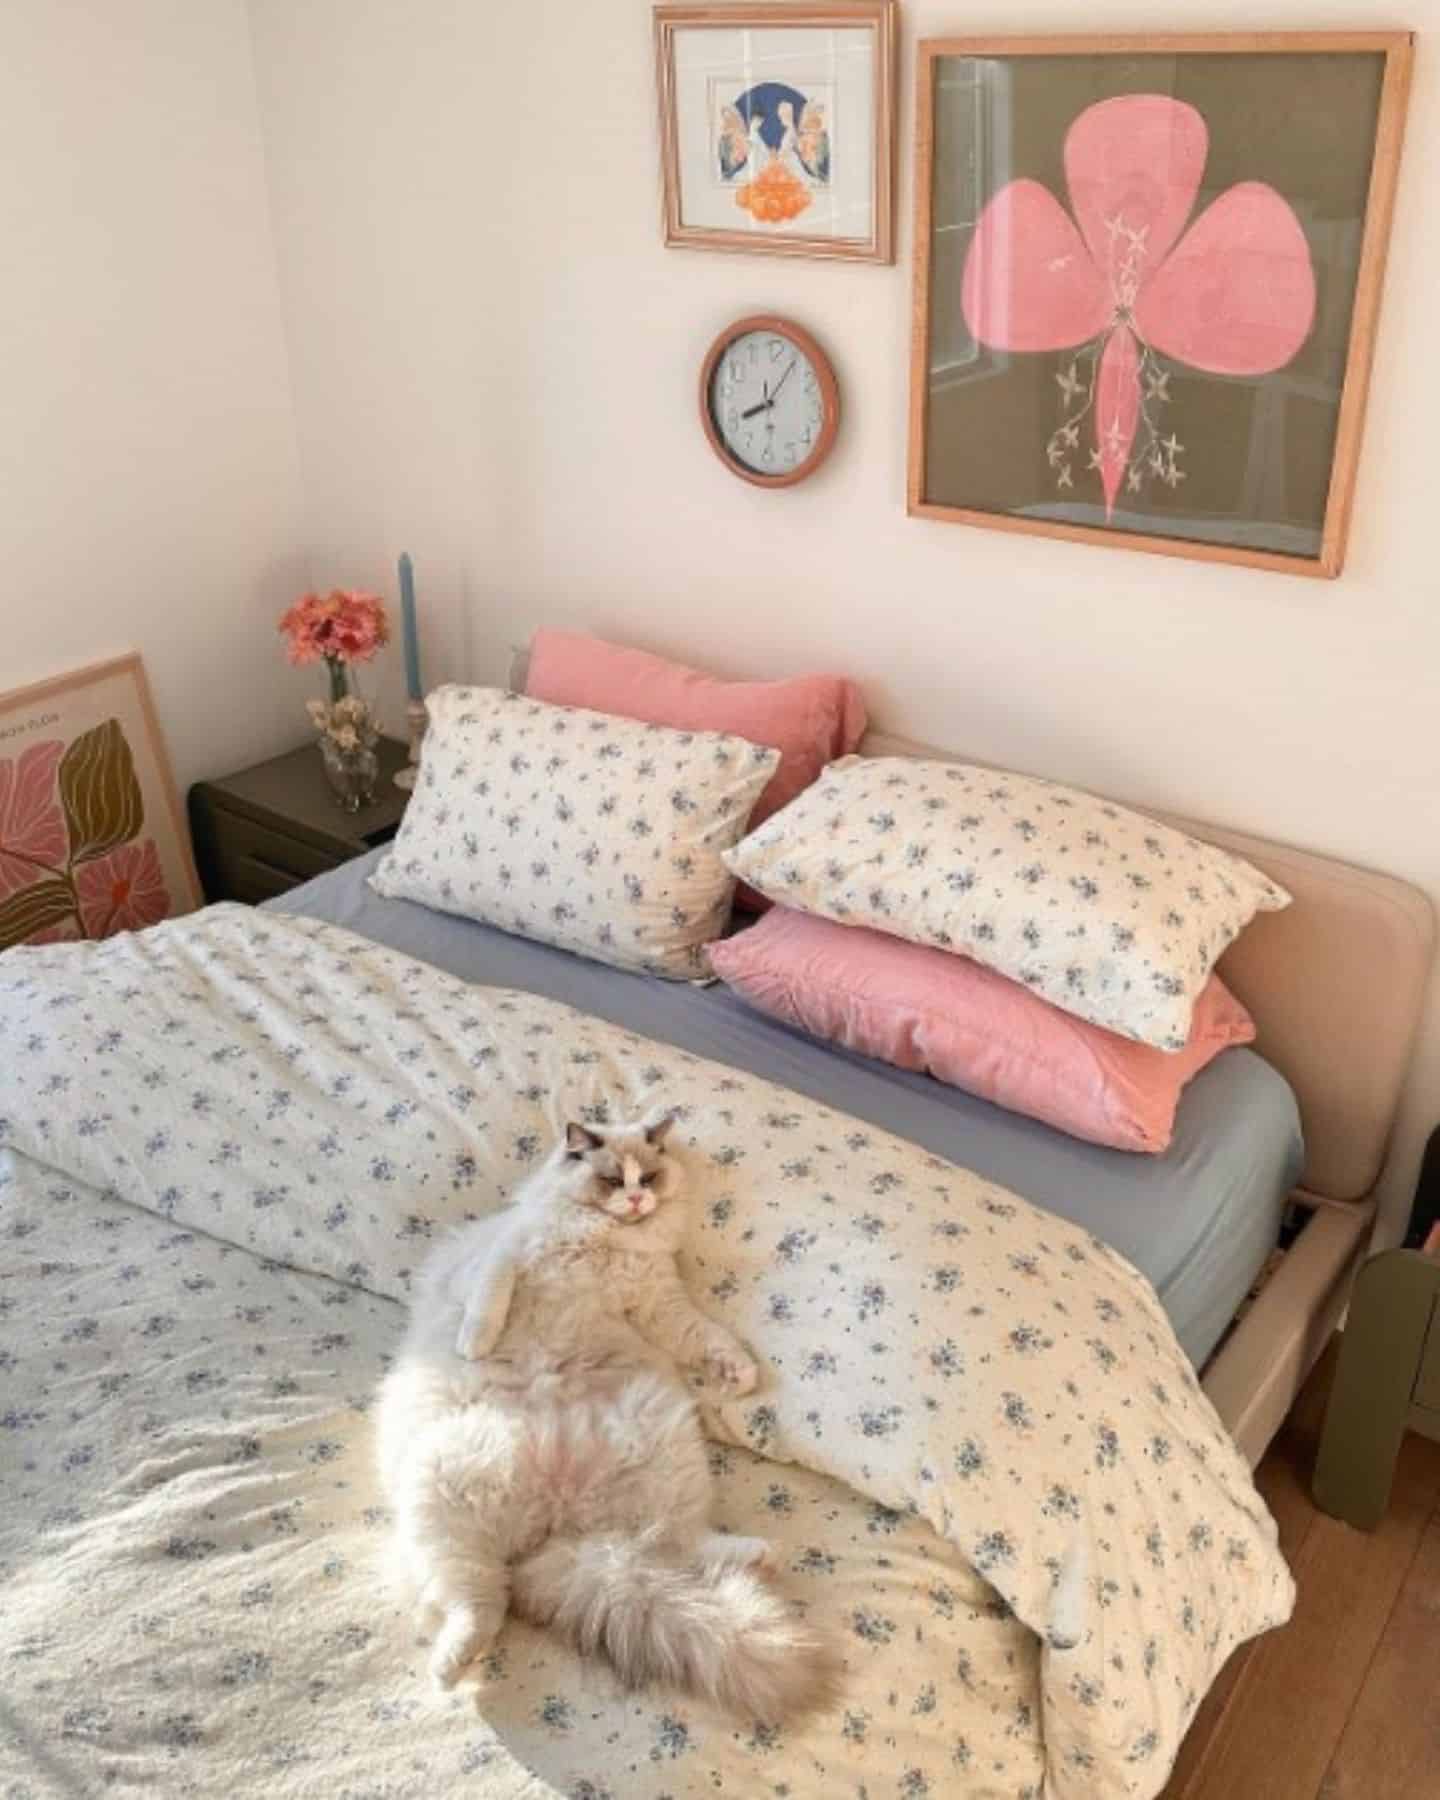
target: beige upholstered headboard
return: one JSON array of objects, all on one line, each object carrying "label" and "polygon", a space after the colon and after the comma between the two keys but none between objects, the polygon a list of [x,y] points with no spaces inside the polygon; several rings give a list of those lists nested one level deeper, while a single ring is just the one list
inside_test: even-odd
[{"label": "beige upholstered headboard", "polygon": [[[1194,836],[1239,854],[1286,887],[1295,903],[1283,911],[1259,916],[1221,960],[1219,970],[1257,1022],[1257,1050],[1287,1077],[1299,1100],[1306,1145],[1303,1188],[1331,1200],[1357,1200],[1368,1194],[1380,1175],[1427,984],[1435,937],[1434,912],[1426,895],[1405,882],[1247,835],[1164,814],[1154,815]],[[862,754],[919,756],[955,761],[963,758],[913,741],[872,731],[861,745]]]}]

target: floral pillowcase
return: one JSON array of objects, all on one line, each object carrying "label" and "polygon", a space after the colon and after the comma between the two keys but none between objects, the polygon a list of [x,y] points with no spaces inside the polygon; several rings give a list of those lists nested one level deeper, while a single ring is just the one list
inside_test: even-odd
[{"label": "floral pillowcase", "polygon": [[848,757],[832,764],[820,780],[725,856],[733,872],[769,897],[792,908],[969,956],[1080,1019],[1166,1051],[1182,1050],[1190,1035],[1193,1007],[1218,958],[1256,913],[1288,906],[1290,896],[1247,862],[1097,797],[1034,778],[970,765],[896,758]]},{"label": "floral pillowcase", "polygon": [[743,835],[752,807],[778,766],[779,753],[730,735],[666,729],[591,711],[554,706],[494,689],[445,686],[427,696],[429,723],[417,785],[394,846],[370,880],[375,891],[468,917],[617,966],[683,980],[707,975],[704,946],[725,929],[735,882],[720,857]]}]

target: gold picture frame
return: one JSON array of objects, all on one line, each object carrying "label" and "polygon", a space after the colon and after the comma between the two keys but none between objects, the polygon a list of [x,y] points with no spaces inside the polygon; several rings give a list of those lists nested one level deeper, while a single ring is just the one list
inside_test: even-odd
[{"label": "gold picture frame", "polygon": [[14,944],[94,939],[145,926],[203,904],[187,833],[141,658],[132,652],[0,695],[0,953]]},{"label": "gold picture frame", "polygon": [[833,0],[827,5],[789,0],[723,0],[709,5],[658,5],[654,10],[663,200],[663,230],[666,246],[890,263],[894,260],[895,77],[898,0]]},{"label": "gold picture frame", "polygon": [[[1409,31],[956,38],[921,41],[917,59],[915,234],[907,505],[916,517],[1331,579],[1343,568],[1401,150],[1414,40]],[[1153,188],[1126,216],[1115,174],[1133,168],[1128,193]]]}]

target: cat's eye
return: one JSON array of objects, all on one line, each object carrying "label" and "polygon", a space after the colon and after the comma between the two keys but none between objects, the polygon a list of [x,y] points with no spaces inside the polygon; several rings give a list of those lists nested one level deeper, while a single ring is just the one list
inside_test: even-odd
[{"label": "cat's eye", "polygon": [[640,1178],[640,1186],[647,1188],[652,1187],[657,1177],[655,1172],[643,1174]]},{"label": "cat's eye", "polygon": [[617,1176],[601,1175],[599,1178],[605,1185],[613,1190],[621,1188],[625,1185],[624,1176]]}]

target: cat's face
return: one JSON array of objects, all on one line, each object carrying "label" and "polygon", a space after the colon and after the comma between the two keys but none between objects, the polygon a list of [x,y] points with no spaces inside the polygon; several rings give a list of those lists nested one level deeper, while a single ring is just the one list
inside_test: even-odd
[{"label": "cat's face", "polygon": [[580,1203],[594,1208],[620,1224],[634,1224],[648,1218],[675,1195],[681,1182],[677,1162],[664,1150],[664,1140],[674,1121],[666,1117],[650,1122],[597,1129],[571,1123],[566,1130],[565,1157],[580,1183],[574,1194]]}]

